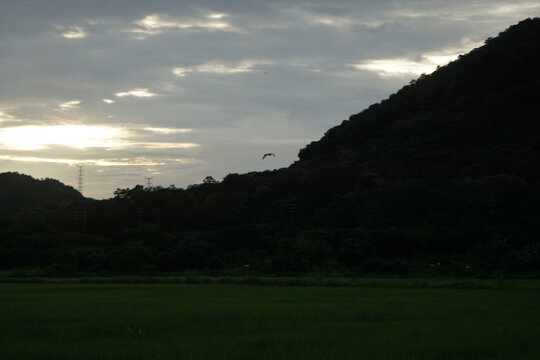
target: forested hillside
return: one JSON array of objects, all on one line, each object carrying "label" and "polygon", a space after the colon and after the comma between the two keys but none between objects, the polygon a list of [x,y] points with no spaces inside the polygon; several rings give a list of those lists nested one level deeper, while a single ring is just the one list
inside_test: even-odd
[{"label": "forested hillside", "polygon": [[131,189],[117,189],[114,198],[101,201],[74,201],[70,205],[47,211],[22,223],[17,212],[9,219],[3,218],[0,263],[4,268],[39,267],[47,274],[153,274],[195,269],[221,273],[241,271],[247,263],[253,273],[291,274],[309,272],[349,274],[470,275],[533,274],[540,269],[540,81],[540,19],[528,19],[485,41],[485,45],[428,75],[423,75],[388,98],[351,117],[300,151],[298,162],[280,170],[227,175],[220,183],[209,177],[187,189],[135,187]]},{"label": "forested hillside", "polygon": [[77,200],[82,200],[83,196],[76,190],[72,187],[63,184],[57,180],[53,179],[35,179],[30,176],[13,172],[7,172],[5,173],[0,173],[0,210],[5,210],[21,208],[41,208],[51,206],[65,205]]}]

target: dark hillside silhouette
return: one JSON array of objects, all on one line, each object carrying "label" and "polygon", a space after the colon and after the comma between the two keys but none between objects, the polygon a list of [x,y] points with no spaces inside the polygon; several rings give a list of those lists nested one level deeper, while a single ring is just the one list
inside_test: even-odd
[{"label": "dark hillside silhouette", "polygon": [[0,210],[11,209],[44,207],[54,205],[65,205],[76,200],[82,200],[83,196],[71,186],[66,186],[57,180],[48,178],[39,180],[35,179],[30,176],[13,172],[8,172],[4,173],[0,173]]},{"label": "dark hillside silhouette", "polygon": [[537,274],[540,269],[540,118],[540,19],[527,19],[486,41],[485,45],[428,75],[423,75],[388,98],[349,118],[300,151],[299,160],[287,168],[271,171],[227,175],[220,183],[210,176],[186,189],[135,186],[131,189],[117,189],[114,198],[101,201],[79,201],[44,213],[38,218],[22,215],[3,220],[0,263],[4,268],[39,267],[48,275],[97,274],[152,274],[191,269],[200,269],[217,273],[235,270],[242,275],[245,264],[250,264],[250,273],[273,273],[282,274],[331,271],[343,274],[498,275],[508,273]]}]

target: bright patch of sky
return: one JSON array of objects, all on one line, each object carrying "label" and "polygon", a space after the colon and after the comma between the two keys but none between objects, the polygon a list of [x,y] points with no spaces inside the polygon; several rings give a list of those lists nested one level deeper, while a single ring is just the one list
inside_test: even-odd
[{"label": "bright patch of sky", "polygon": [[231,64],[220,62],[210,62],[191,67],[180,67],[174,68],[173,72],[176,76],[180,77],[184,77],[190,73],[199,73],[222,74],[228,74],[243,73],[248,72],[255,71],[257,67],[260,67],[268,64],[268,62],[262,61],[256,61],[246,60],[235,64]]},{"label": "bright patch of sky", "polygon": [[70,101],[63,103],[59,104],[58,107],[62,110],[67,110],[76,108],[82,102],[78,100],[73,100],[75,101]]},{"label": "bright patch of sky", "polygon": [[[82,160],[78,159],[70,159],[54,158],[22,156],[0,155],[0,159],[9,161],[13,161],[35,163],[48,163],[74,165],[85,165],[105,167],[109,167],[122,166],[122,167],[131,166],[143,167],[150,166],[161,166],[166,164],[166,162],[173,162],[189,164],[196,161],[192,159],[153,159],[142,157],[128,158],[94,159],[86,159]],[[100,170],[99,172],[104,172],[104,170]]]},{"label": "bright patch of sky", "polygon": [[[0,145],[6,149],[19,150],[43,150],[55,146],[62,146],[69,147],[74,149],[83,150],[90,148],[105,148],[109,149],[122,148],[173,149],[187,149],[199,146],[197,143],[189,142],[139,141],[134,129],[130,130],[123,128],[118,128],[107,126],[67,125],[54,125],[52,126],[26,126],[12,127],[0,129]],[[189,129],[144,128],[146,130],[164,134],[172,134],[189,132]]]},{"label": "bright patch of sky", "polygon": [[414,75],[429,74],[436,70],[438,66],[445,65],[454,60],[457,59],[458,55],[423,55],[420,61],[416,61],[404,58],[392,59],[381,59],[367,60],[359,64],[353,64],[352,67],[361,70],[373,71],[374,72],[381,76],[395,76]]},{"label": "bright patch of sky", "polygon": [[[63,0],[34,2],[0,0],[0,171],[17,171],[37,177],[52,177],[75,187],[78,179],[76,164],[84,164],[85,195],[97,198],[111,197],[115,189],[144,184],[146,176],[153,176],[154,185],[185,187],[209,176],[220,179],[228,174],[273,169],[288,166],[297,159],[298,150],[344,119],[385,98],[423,73],[429,73],[523,19],[540,15],[540,3],[531,1],[475,0],[353,1],[349,0],[233,1],[201,0],[134,2],[130,0],[78,2]],[[274,152],[277,157],[261,162],[262,153]]]},{"label": "bright patch of sky", "polygon": [[228,22],[223,20],[227,15],[225,14],[209,14],[209,15],[196,18],[177,19],[164,14],[150,14],[139,20],[132,22],[136,26],[129,31],[140,36],[136,37],[140,39],[145,39],[147,36],[161,34],[174,31],[234,31],[235,29]]},{"label": "bright patch of sky", "polygon": [[143,130],[145,130],[157,133],[168,134],[186,133],[191,132],[194,130],[192,129],[186,129],[166,128],[160,128],[152,127],[148,127]]},{"label": "bright patch of sky", "polygon": [[[120,97],[124,97],[129,96],[146,98],[147,97],[153,97],[157,95],[157,94],[151,92],[147,89],[145,88],[137,88],[135,89],[123,92],[116,93],[115,96]],[[107,101],[104,102],[111,103],[111,100]]]},{"label": "bright patch of sky", "polygon": [[437,69],[437,67],[445,65],[452,61],[456,60],[460,54],[465,54],[473,49],[482,45],[482,42],[474,42],[467,38],[463,38],[459,46],[444,49],[422,54],[421,53],[418,61],[413,58],[398,58],[394,59],[390,58],[382,59],[367,59],[357,64],[350,65],[357,70],[365,70],[374,72],[381,76],[386,77],[412,75],[430,74]]},{"label": "bright patch of sky", "polygon": [[7,149],[22,150],[43,150],[50,146],[55,145],[65,146],[77,149],[83,149],[91,147],[105,148],[119,146],[123,144],[116,139],[123,137],[123,130],[104,126],[66,125],[57,125],[53,126],[27,126],[13,127],[0,129],[0,145]]}]

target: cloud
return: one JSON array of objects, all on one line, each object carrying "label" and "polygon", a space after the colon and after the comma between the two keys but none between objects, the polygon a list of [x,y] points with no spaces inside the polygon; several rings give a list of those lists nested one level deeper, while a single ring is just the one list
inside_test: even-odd
[{"label": "cloud", "polygon": [[376,59],[374,60],[368,60],[358,64],[352,64],[351,66],[359,70],[365,70],[374,72],[381,76],[401,76],[410,74],[415,75],[419,75],[425,73],[427,74],[432,72],[436,69],[436,65],[430,62],[415,61],[407,59]]},{"label": "cloud", "polygon": [[70,39],[80,39],[85,38],[88,34],[84,28],[80,26],[72,26],[65,28],[67,27],[61,26],[57,26],[56,28],[59,32],[61,36]]},{"label": "cloud", "polygon": [[162,83],[157,85],[157,87],[161,90],[159,91],[170,93],[177,93],[186,89],[180,86],[176,83],[170,82],[162,82]]},{"label": "cloud", "polygon": [[111,99],[105,98],[103,99],[102,100],[102,101],[108,104],[111,104],[116,102],[116,101]]},{"label": "cloud", "polygon": [[130,91],[116,93],[115,96],[120,97],[124,97],[131,96],[144,98],[157,96],[157,94],[151,92],[146,88],[135,88],[137,89],[129,90]]},{"label": "cloud", "polygon": [[40,157],[24,156],[0,155],[0,160],[20,162],[43,163],[51,163],[73,165],[89,165],[106,167],[117,166],[162,166],[171,163],[191,164],[197,162],[196,160],[187,158],[185,159],[156,159],[144,157],[128,158],[91,159],[76,159],[54,158]]},{"label": "cloud", "polygon": [[72,109],[77,108],[81,101],[77,100],[73,100],[75,101],[70,101],[63,103],[59,104],[58,107],[62,110],[68,110]]},{"label": "cloud", "polygon": [[152,149],[189,149],[194,148],[199,146],[199,144],[193,143],[187,143],[165,142],[143,142],[139,143],[135,142],[128,145],[134,147]]},{"label": "cloud", "polygon": [[222,74],[228,74],[248,72],[253,71],[253,68],[256,64],[247,60],[246,62],[240,63],[236,65],[230,65],[218,62],[214,62],[206,63],[196,67],[197,72],[205,73]]},{"label": "cloud", "polygon": [[0,129],[0,144],[9,149],[20,150],[42,150],[54,145],[59,146],[65,146],[78,149],[84,149],[93,147],[98,148],[106,148],[124,146],[124,143],[120,139],[127,135],[122,129],[104,126],[70,125],[36,126],[29,125],[28,126],[12,127]]},{"label": "cloud", "polygon": [[[0,145],[7,149],[31,151],[48,149],[53,146],[63,146],[82,150],[90,148],[121,149],[191,149],[199,146],[199,144],[191,142],[138,141],[139,135],[128,129],[108,126],[68,125],[36,126],[23,126],[0,129]],[[176,134],[190,132],[190,129],[156,128],[144,128],[144,130],[160,134]],[[131,129],[137,131],[136,127]]]},{"label": "cloud", "polygon": [[192,68],[186,68],[178,67],[173,69],[173,74],[179,77],[185,77],[187,74],[188,73],[192,71]]},{"label": "cloud", "polygon": [[12,122],[21,121],[12,115],[4,111],[0,111],[0,123],[5,122]]},{"label": "cloud", "polygon": [[234,27],[222,18],[227,17],[227,14],[221,13],[213,13],[202,17],[195,18],[177,19],[161,14],[153,14],[145,16],[144,18],[133,22],[136,27],[131,29],[130,32],[140,35],[139,39],[144,39],[148,36],[160,34],[173,31],[184,31],[188,30],[193,31],[208,31],[212,32],[217,31],[239,31]]},{"label": "cloud", "polygon": [[208,14],[208,18],[213,19],[221,19],[228,16],[227,14],[221,13],[213,13],[209,15]]},{"label": "cloud", "polygon": [[191,132],[194,130],[192,129],[188,129],[170,128],[166,128],[150,127],[146,127],[148,128],[144,128],[144,130],[157,133],[164,134],[171,134],[186,133]]},{"label": "cloud", "polygon": [[210,62],[206,62],[196,66],[186,67],[177,67],[173,69],[173,74],[179,77],[184,77],[191,73],[223,74],[232,74],[250,72],[255,71],[258,66],[265,65],[269,65],[271,61],[251,60],[246,60],[239,62],[220,62],[216,61]]},{"label": "cloud", "polygon": [[349,26],[355,23],[354,22],[354,21],[345,18],[333,17],[325,16],[327,17],[317,17],[310,20],[315,24],[317,24],[324,25],[334,27],[340,27]]},{"label": "cloud", "polygon": [[405,58],[374,59],[366,60],[357,64],[351,64],[352,67],[359,70],[365,70],[377,73],[379,75],[385,77],[428,74],[436,70],[438,66],[442,66],[457,59],[459,55],[467,52],[482,44],[474,42],[466,38],[462,40],[460,47],[453,47],[432,52],[427,53],[420,55],[420,60]]},{"label": "cloud", "polygon": [[512,4],[499,4],[489,9],[489,13],[496,15],[508,16],[508,14],[514,14],[526,16],[532,14],[536,11],[540,11],[540,4],[537,2],[524,2],[526,3]]}]

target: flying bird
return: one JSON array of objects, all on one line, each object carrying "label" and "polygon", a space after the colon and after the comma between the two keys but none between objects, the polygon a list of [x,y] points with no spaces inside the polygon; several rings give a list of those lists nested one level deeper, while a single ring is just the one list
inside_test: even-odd
[{"label": "flying bird", "polygon": [[263,155],[262,159],[264,159],[269,156],[271,156],[275,157],[275,154],[273,153],[267,153]]}]

